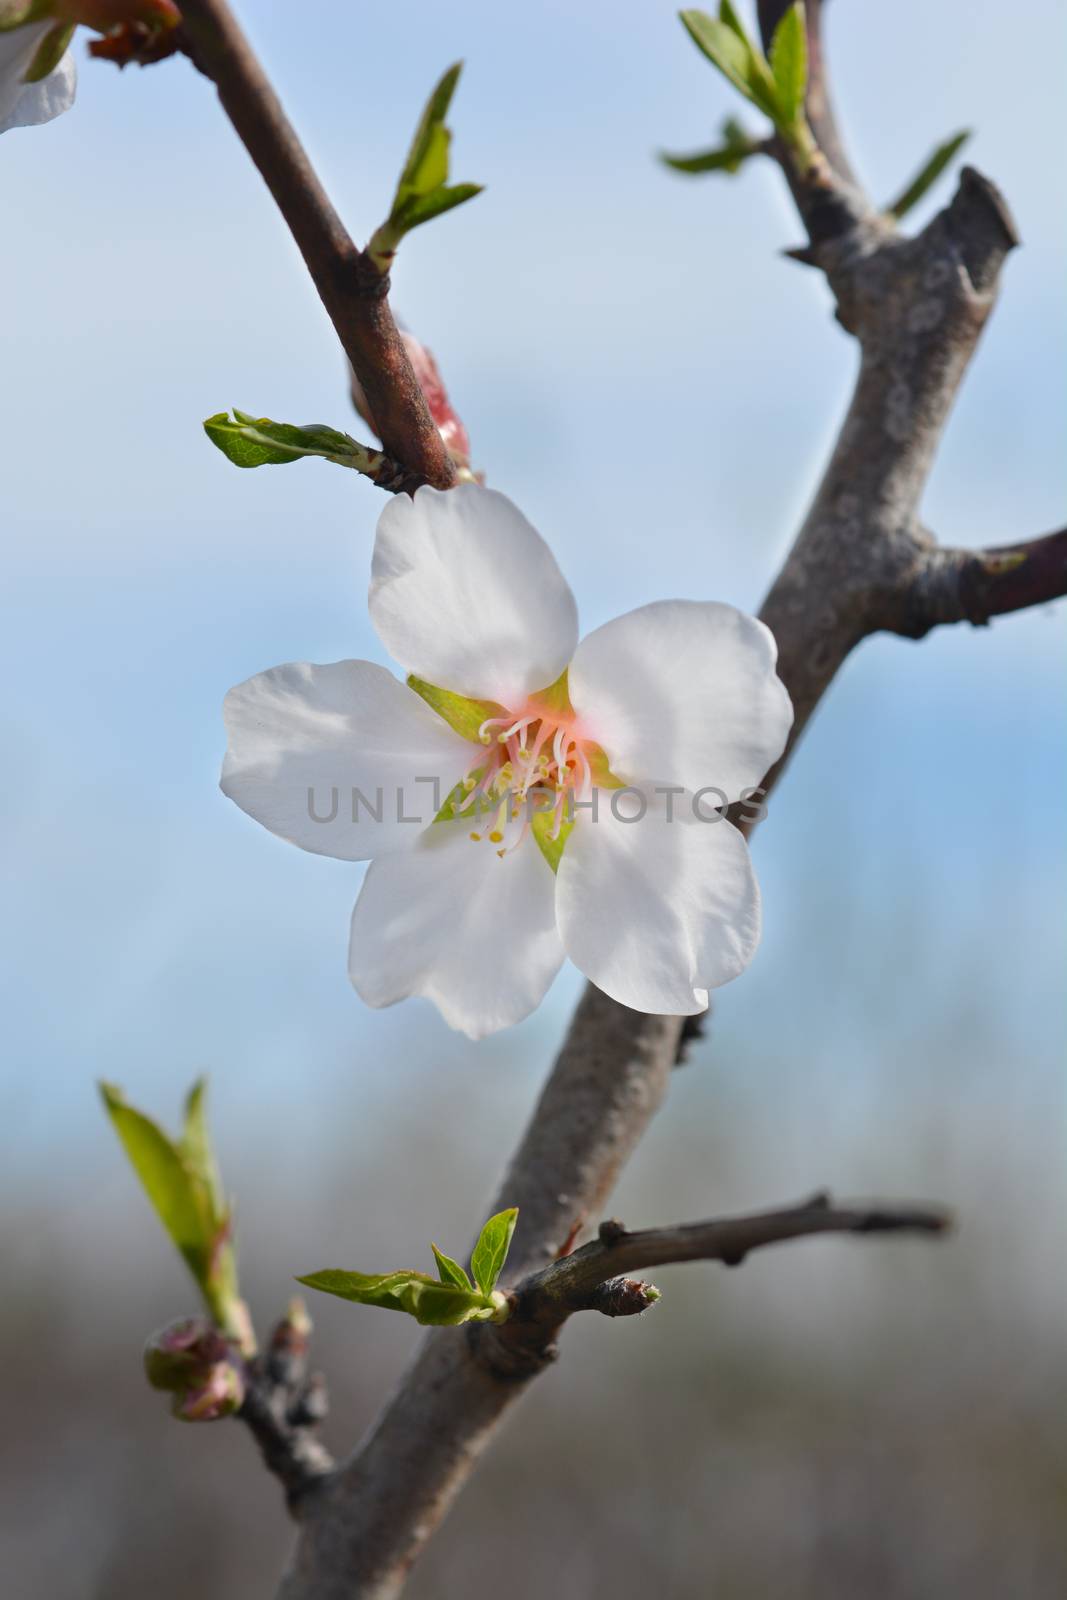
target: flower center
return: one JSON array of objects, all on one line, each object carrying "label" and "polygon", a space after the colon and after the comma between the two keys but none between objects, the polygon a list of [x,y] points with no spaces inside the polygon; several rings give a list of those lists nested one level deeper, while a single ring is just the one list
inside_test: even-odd
[{"label": "flower center", "polygon": [[455,816],[473,815],[487,824],[469,834],[472,841],[503,846],[509,822],[519,824],[517,835],[497,853],[502,856],[515,849],[532,826],[542,842],[557,846],[566,827],[573,822],[575,802],[587,799],[593,783],[592,746],[579,731],[573,713],[565,714],[532,700],[523,711],[485,719],[478,729],[478,739],[486,754],[475,761],[463,780],[452,811]]}]

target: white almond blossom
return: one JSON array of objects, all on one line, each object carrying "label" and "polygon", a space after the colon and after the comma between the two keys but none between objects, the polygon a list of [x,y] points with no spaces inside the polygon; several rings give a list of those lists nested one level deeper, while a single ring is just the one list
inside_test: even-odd
[{"label": "white almond blossom", "polygon": [[[76,71],[73,56],[68,48],[54,68],[37,82],[25,81],[41,44],[55,25],[52,19],[0,31],[0,133],[19,127],[46,123],[70,108],[75,97]],[[0,23],[4,20],[0,7]]]},{"label": "white almond blossom", "polygon": [[709,991],[744,971],[760,939],[760,901],[744,838],[719,809],[757,785],[783,750],[792,720],[791,702],[775,671],[776,645],[767,627],[729,604],[668,600],[647,604],[579,639],[576,603],[547,545],[507,497],[476,484],[441,492],[427,486],[390,502],[379,520],[368,603],[376,631],[409,680],[365,661],[286,665],[254,676],[227,695],[223,791],[267,829],[311,852],[371,862],[353,915],[349,965],[352,982],[367,1004],[380,1007],[417,994],[433,999],[449,1023],[476,1038],[519,1021],[538,1005],[566,956],[605,993],[638,1011],[688,1015],[706,1009]]}]

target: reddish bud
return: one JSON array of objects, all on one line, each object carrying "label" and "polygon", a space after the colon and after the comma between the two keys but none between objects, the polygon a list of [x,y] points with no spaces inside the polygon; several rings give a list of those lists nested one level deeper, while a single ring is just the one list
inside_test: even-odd
[{"label": "reddish bud", "polygon": [[172,1414],[178,1419],[192,1422],[217,1420],[235,1413],[243,1403],[245,1388],[243,1375],[230,1359],[211,1366],[202,1382],[175,1396],[172,1405]]},{"label": "reddish bud", "polygon": [[203,1317],[188,1317],[172,1323],[156,1333],[147,1341],[144,1352],[145,1373],[151,1386],[174,1394],[172,1411],[175,1416],[188,1421],[213,1420],[231,1414],[239,1408],[244,1396],[243,1374],[232,1346],[214,1326]]},{"label": "reddish bud", "polygon": [[[400,327],[400,336],[432,418],[438,429],[449,455],[457,468],[470,474],[471,447],[467,430],[453,407],[433,354],[410,330]],[[375,432],[379,432],[359,381],[353,373],[351,385],[353,402],[360,416]]]}]

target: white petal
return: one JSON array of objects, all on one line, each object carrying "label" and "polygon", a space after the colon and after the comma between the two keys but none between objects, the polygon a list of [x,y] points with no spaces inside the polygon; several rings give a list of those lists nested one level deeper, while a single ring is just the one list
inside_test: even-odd
[{"label": "white petal", "polygon": [[697,821],[689,796],[651,797],[642,820],[618,820],[640,814],[638,796],[631,790],[599,791],[597,814],[581,813],[564,850],[557,877],[557,919],[566,952],[579,969],[609,996],[637,1011],[677,1015],[704,1011],[710,990],[738,976],[750,962],[760,937],[760,896],[743,836],[727,820]]},{"label": "white petal", "polygon": [[531,836],[501,860],[490,841],[471,842],[469,822],[438,823],[420,836],[415,850],[371,864],[353,914],[349,962],[350,978],[365,1003],[378,1008],[417,994],[433,1000],[450,1026],[476,1039],[520,1021],[539,1005],[564,957],[555,922],[554,903],[555,879]]},{"label": "white petal", "polygon": [[270,831],[310,852],[356,861],[411,847],[481,751],[455,734],[419,697],[382,667],[358,660],[328,665],[288,664],[257,675],[228,692],[223,709],[229,738],[221,782],[222,791]]},{"label": "white petal", "polygon": [[771,633],[761,622],[723,603],[668,601],[643,606],[597,629],[579,644],[568,678],[572,703],[592,738],[604,748],[613,772],[625,781],[676,783],[694,792],[716,786],[734,803],[745,788],[758,785],[784,748],[793,717],[791,701],[775,670],[778,649]]},{"label": "white petal", "polygon": [[369,601],[372,620],[386,648],[408,672],[466,697],[493,700],[511,709],[522,705],[527,696],[554,683],[568,665],[578,639],[575,600],[547,545],[514,505],[501,493],[464,483],[446,492],[422,486],[412,498],[398,494],[386,507],[378,522]]},{"label": "white petal", "polygon": [[48,76],[35,84],[26,84],[23,77],[31,65],[39,45],[52,26],[51,21],[39,25],[11,30],[0,35],[0,133],[16,127],[43,124],[70,108],[75,96],[76,70],[72,53],[68,50]]}]

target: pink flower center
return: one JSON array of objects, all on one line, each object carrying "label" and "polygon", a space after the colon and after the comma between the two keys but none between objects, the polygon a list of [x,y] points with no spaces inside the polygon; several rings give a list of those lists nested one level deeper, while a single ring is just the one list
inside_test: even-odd
[{"label": "pink flower center", "polygon": [[565,824],[573,821],[576,801],[587,799],[593,783],[590,755],[594,745],[582,735],[573,713],[561,714],[530,700],[524,712],[486,719],[479,729],[479,740],[486,750],[463,779],[463,793],[455,807],[456,816],[474,812],[480,819],[490,812],[488,826],[469,835],[472,841],[486,840],[501,846],[509,821],[523,824],[516,838],[497,854],[504,856],[522,842],[535,816],[546,818],[547,838],[557,841]]}]

